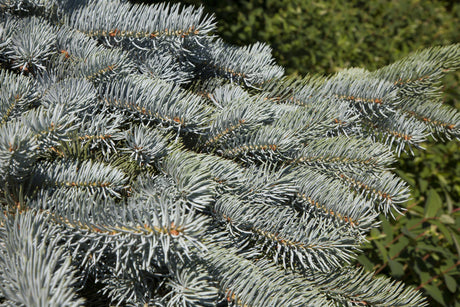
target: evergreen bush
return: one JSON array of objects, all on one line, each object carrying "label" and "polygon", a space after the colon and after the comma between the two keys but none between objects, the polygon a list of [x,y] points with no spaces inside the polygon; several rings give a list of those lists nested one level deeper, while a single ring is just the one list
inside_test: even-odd
[{"label": "evergreen bush", "polygon": [[[218,19],[218,34],[227,41],[241,46],[260,40],[272,45],[274,58],[290,73],[296,74],[337,72],[348,67],[362,67],[373,70],[398,60],[413,51],[436,45],[448,44],[460,41],[460,4],[456,1],[431,1],[427,0],[407,1],[377,0],[364,1],[354,0],[280,0],[276,1],[254,0],[216,1],[206,0],[196,1],[184,1],[188,3],[203,4],[206,10],[215,13]],[[398,175],[408,182],[411,189],[411,199],[404,205],[408,211],[395,219],[389,219],[383,215],[378,218],[384,226],[373,230],[366,238],[370,241],[362,245],[363,251],[358,257],[358,264],[378,273],[393,277],[422,290],[432,306],[460,306],[460,289],[456,281],[460,279],[460,230],[460,143],[455,141],[432,144],[422,144],[427,150],[415,150],[414,156],[402,154],[397,163]],[[452,72],[443,79],[443,102],[460,109],[460,72]]]},{"label": "evergreen bush", "polygon": [[459,139],[459,112],[440,103],[440,79],[460,64],[460,45],[429,48],[378,70],[349,69],[327,77],[312,75],[301,78],[285,77],[283,68],[275,64],[269,47],[261,43],[243,47],[231,46],[215,35],[215,20],[200,8],[164,4],[134,5],[124,1],[84,1],[0,0],[1,17],[0,28],[0,112],[0,179],[1,183],[0,276],[3,305],[45,306],[114,305],[190,306],[227,305],[276,306],[390,305],[401,306],[422,306],[427,304],[420,292],[386,277],[372,277],[372,273],[350,265],[371,229],[376,229],[379,213],[391,216],[409,196],[408,185],[391,170],[396,155],[416,148],[429,136]]}]

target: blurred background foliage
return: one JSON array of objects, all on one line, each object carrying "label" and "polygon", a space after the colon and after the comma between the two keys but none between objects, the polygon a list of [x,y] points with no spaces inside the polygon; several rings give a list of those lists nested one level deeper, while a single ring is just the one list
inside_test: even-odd
[{"label": "blurred background foliage", "polygon": [[[277,0],[183,0],[178,2],[205,6],[206,11],[216,14],[219,35],[229,42],[240,46],[261,41],[272,46],[274,56],[279,64],[285,67],[287,74],[327,74],[351,67],[362,67],[372,70],[393,62],[416,50],[432,46],[460,42],[460,5],[459,1],[392,0]],[[385,274],[421,289],[428,297],[432,306],[460,306],[460,145],[458,141],[436,143],[427,142],[425,151],[415,151],[415,158],[404,154],[395,167],[397,171],[412,187],[412,199],[402,207],[407,209],[404,215],[395,214],[395,218],[381,217],[381,227],[372,231],[362,253],[357,260],[356,265]],[[446,76],[444,82],[445,102],[460,109],[460,72]]]}]

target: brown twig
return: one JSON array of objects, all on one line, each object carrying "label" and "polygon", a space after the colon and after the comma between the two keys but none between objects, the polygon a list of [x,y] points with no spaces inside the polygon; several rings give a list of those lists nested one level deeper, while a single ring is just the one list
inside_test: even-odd
[{"label": "brown twig", "polygon": [[[412,226],[413,227],[408,228],[408,232],[409,231],[413,229],[424,222],[429,221],[427,220],[437,219],[437,217],[432,217],[430,218],[424,218]],[[385,246],[386,250],[388,248],[401,237],[405,234],[401,233]],[[379,269],[374,272],[374,276],[378,274],[387,266],[388,262],[385,262]],[[415,238],[416,240],[430,232],[428,231],[424,231]],[[399,256],[404,249],[402,249],[402,250],[389,259],[393,260]]]},{"label": "brown twig", "polygon": [[460,265],[460,260],[458,260],[455,264],[443,271],[439,274],[435,276],[434,276],[425,282],[419,285],[416,289],[417,290],[421,289],[421,288],[430,283],[435,279],[445,274],[453,269],[459,265]]}]

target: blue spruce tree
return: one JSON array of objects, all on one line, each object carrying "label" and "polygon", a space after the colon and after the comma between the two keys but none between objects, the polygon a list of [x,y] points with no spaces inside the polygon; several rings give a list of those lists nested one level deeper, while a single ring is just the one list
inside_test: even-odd
[{"label": "blue spruce tree", "polygon": [[0,185],[2,213],[0,219],[0,301],[4,306],[281,306],[422,306],[427,304],[421,293],[389,278],[382,278],[350,265],[371,228],[378,227],[376,217],[381,213],[391,217],[409,197],[408,185],[390,169],[399,153],[417,148],[429,136],[451,139],[460,137],[460,114],[441,103],[440,80],[446,72],[460,67],[460,45],[426,49],[379,70],[349,69],[331,76],[284,77],[283,68],[275,64],[269,47],[261,43],[245,47],[230,46],[214,35],[215,21],[200,8],[165,4],[139,5],[120,0],[0,0]]}]

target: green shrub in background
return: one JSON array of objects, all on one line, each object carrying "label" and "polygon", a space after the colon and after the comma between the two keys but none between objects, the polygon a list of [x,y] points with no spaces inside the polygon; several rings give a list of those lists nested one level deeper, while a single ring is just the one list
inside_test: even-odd
[{"label": "green shrub in background", "polygon": [[401,280],[418,288],[423,288],[432,299],[431,305],[459,306],[459,293],[458,288],[460,257],[460,242],[459,238],[460,212],[458,205],[458,199],[460,184],[460,152],[457,144],[451,142],[444,145],[427,147],[426,152],[418,152],[415,158],[403,157],[400,161],[400,167],[404,170],[397,173],[411,185],[413,199],[405,205],[407,212],[403,215],[397,215],[393,221],[381,217],[382,227],[372,230],[369,242],[365,247],[365,252],[357,258],[359,263],[368,269],[372,269]]},{"label": "green shrub in background", "polygon": [[374,69],[390,63],[415,50],[433,45],[459,41],[458,21],[460,14],[460,5],[441,1],[402,1],[374,0],[370,1],[320,0],[293,0],[207,1],[199,1],[206,6],[210,12],[216,12],[219,22],[219,30],[224,39],[240,45],[262,41],[269,43],[275,49],[273,53],[279,64],[287,68],[287,73],[330,73],[344,68],[358,66]]},{"label": "green shrub in background", "polygon": [[[348,67],[363,67],[372,70],[392,62],[416,50],[433,45],[460,42],[460,5],[452,1],[395,1],[295,0],[205,1],[180,1],[188,3],[201,4],[210,12],[216,12],[220,35],[228,42],[243,45],[260,41],[266,42],[274,48],[273,53],[279,64],[284,66],[288,73],[304,75],[310,73],[332,73]],[[443,144],[427,146],[427,151],[415,151],[415,159],[403,155],[399,161],[400,174],[411,184],[413,199],[405,205],[407,212],[391,221],[382,218],[382,229],[373,231],[364,252],[359,258],[357,264],[404,281],[426,291],[433,305],[460,306],[459,282],[460,278],[460,207],[460,146],[455,141]],[[460,108],[459,73],[447,77],[444,83],[446,89],[445,102]]]}]

